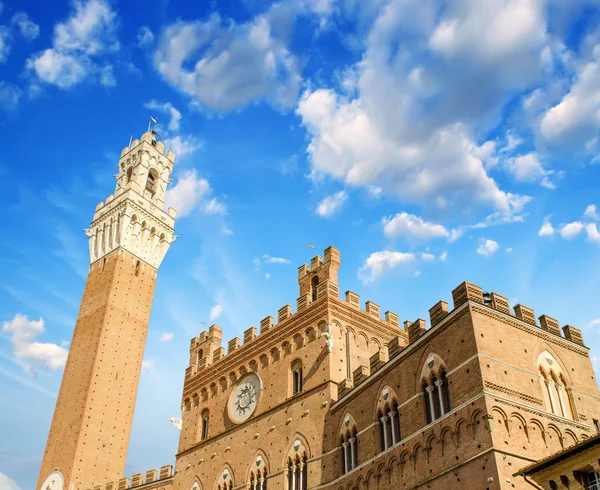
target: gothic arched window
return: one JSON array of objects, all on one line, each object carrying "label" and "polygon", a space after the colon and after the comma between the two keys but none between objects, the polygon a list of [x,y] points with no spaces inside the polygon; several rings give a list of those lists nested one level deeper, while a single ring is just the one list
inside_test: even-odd
[{"label": "gothic arched window", "polygon": [[298,454],[288,459],[288,490],[307,490],[308,486],[307,485],[307,457],[305,453],[301,456]]},{"label": "gothic arched window", "polygon": [[358,434],[355,426],[346,431],[341,437],[342,465],[343,473],[346,473],[352,470],[358,466]]},{"label": "gothic arched window", "polygon": [[158,182],[158,174],[156,170],[152,169],[151,168],[148,174],[146,185],[146,189],[153,193],[156,191],[156,187]]},{"label": "gothic arched window", "polygon": [[444,363],[440,357],[435,354],[431,354],[427,359],[422,370],[422,382],[427,424],[431,423],[435,420],[442,417],[451,410],[451,402],[449,384],[446,374],[446,368]]},{"label": "gothic arched window", "polygon": [[209,411],[208,409],[204,409],[201,414],[201,418],[200,423],[201,423],[200,432],[200,439],[203,440],[207,438],[208,437],[209,423]]},{"label": "gothic arched window", "polygon": [[131,182],[132,178],[133,171],[133,167],[131,166],[127,169],[126,176],[126,183],[127,183]]},{"label": "gothic arched window", "polygon": [[570,389],[567,385],[566,377],[560,365],[552,355],[548,351],[544,351],[538,358],[538,367],[541,377],[545,394],[547,409],[551,412],[558,416],[572,419],[575,412],[573,398],[571,394]]}]

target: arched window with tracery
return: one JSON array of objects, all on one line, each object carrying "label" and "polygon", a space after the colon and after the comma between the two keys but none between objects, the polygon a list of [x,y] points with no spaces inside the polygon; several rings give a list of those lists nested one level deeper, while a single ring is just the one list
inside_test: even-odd
[{"label": "arched window with tracery", "polygon": [[307,457],[305,452],[303,455],[298,454],[288,458],[288,490],[307,490],[308,486],[307,485]]},{"label": "arched window with tracery", "polygon": [[344,419],[342,429],[340,436],[341,449],[342,469],[344,474],[352,470],[358,466],[358,434],[354,420],[348,413]]},{"label": "arched window with tracery", "polygon": [[451,399],[448,379],[447,378],[445,365],[442,359],[436,354],[431,354],[426,360],[421,373],[422,385],[427,425],[442,417],[451,410]]},{"label": "arched window with tracery", "polygon": [[268,473],[267,466],[265,460],[262,455],[258,455],[255,459],[250,475],[249,490],[268,490],[267,484],[268,478]]},{"label": "arched window with tracery", "polygon": [[544,351],[538,358],[538,367],[543,385],[542,388],[546,402],[547,410],[558,416],[573,419],[573,414],[575,413],[573,397],[570,388],[567,383],[567,378],[560,365],[557,361],[548,351]]},{"label": "arched window with tracery", "polygon": [[384,451],[390,448],[401,440],[400,425],[400,416],[399,405],[397,401],[396,395],[392,388],[386,386],[382,389],[377,406],[377,415],[380,428],[380,440],[381,450]]},{"label": "arched window with tracery", "polygon": [[217,490],[229,490],[233,489],[233,475],[231,470],[227,465],[224,469],[219,478],[217,486]]}]

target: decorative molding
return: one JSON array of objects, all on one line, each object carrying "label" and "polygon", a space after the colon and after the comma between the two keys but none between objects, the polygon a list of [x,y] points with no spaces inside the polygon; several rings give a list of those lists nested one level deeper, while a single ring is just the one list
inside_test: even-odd
[{"label": "decorative molding", "polygon": [[523,400],[527,402],[542,406],[544,405],[543,400],[534,397],[502,386],[498,385],[486,380],[484,383],[486,388],[490,388],[497,391],[514,396]]}]

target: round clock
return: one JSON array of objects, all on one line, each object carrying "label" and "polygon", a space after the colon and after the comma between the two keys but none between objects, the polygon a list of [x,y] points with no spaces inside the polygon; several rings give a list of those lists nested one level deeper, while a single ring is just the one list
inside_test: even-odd
[{"label": "round clock", "polygon": [[59,471],[54,471],[49,475],[41,486],[40,490],[63,490],[64,484],[64,479],[62,473]]},{"label": "round clock", "polygon": [[262,380],[258,374],[254,373],[248,373],[241,378],[234,387],[229,398],[228,407],[229,418],[234,423],[238,424],[247,420],[254,412],[257,406],[260,395],[263,388]]}]

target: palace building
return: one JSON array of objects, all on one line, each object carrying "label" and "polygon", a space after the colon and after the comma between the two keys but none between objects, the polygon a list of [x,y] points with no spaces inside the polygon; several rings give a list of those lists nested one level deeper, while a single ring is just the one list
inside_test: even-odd
[{"label": "palace building", "polygon": [[531,489],[519,469],[595,435],[600,427],[600,392],[580,330],[543,314],[537,320],[533,309],[520,304],[511,309],[506,297],[465,281],[452,291],[452,307],[440,300],[429,311],[429,319],[399,322],[399,316],[369,300],[362,306],[358,293],[339,290],[340,251],[332,246],[298,269],[299,296],[294,307],[288,304],[243,334],[224,343],[222,329],[215,324],[192,340],[183,389],[181,430],[175,465],[124,478],[123,472],[157,270],[173,238],[175,210],[163,211],[164,193],[175,158],[150,131],[121,152],[116,192],[98,205],[89,231],[91,266],[38,481],[38,490],[227,490],[455,489]]}]

